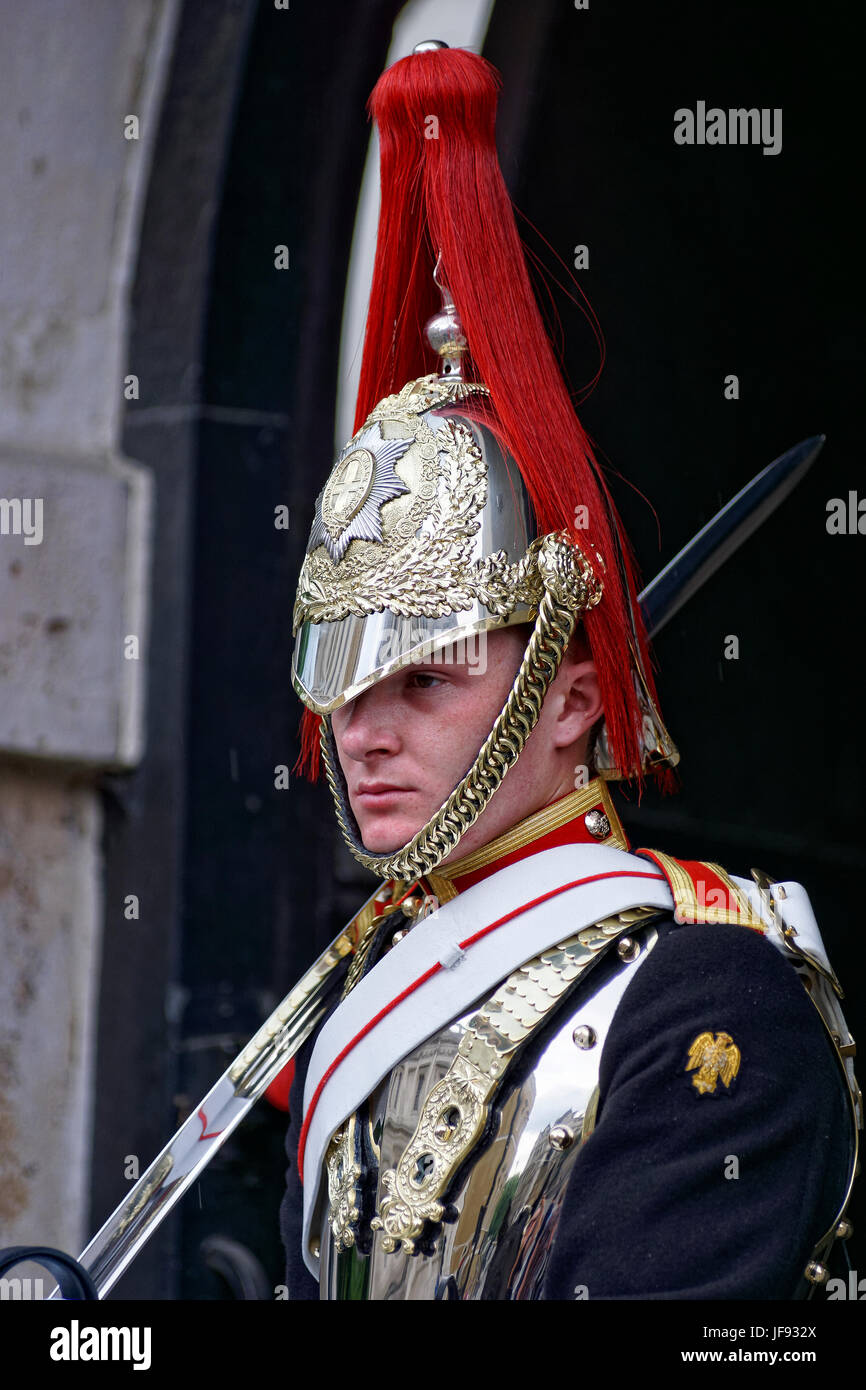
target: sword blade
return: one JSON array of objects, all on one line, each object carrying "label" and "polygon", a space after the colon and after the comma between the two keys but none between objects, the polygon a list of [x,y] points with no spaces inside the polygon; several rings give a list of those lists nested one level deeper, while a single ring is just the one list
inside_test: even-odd
[{"label": "sword blade", "polygon": [[729,501],[658,574],[638,597],[649,636],[654,637],[692,596],[726,561],[781,503],[796,486],[811,466],[824,444],[826,436],[820,435],[801,442],[768,465]]},{"label": "sword blade", "polygon": [[[159,1154],[83,1251],[78,1260],[91,1276],[101,1298],[113,1287],[135,1256],[267,1088],[321,1020],[326,1010],[325,987],[338,962],[356,947],[358,914],[303,976]],[[59,1298],[58,1289],[49,1297]]]}]

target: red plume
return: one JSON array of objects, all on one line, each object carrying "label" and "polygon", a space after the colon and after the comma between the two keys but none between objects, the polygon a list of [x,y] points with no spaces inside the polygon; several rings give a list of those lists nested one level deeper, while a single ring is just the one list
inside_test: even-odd
[{"label": "red plume", "polygon": [[[470,346],[464,375],[488,386],[496,431],[518,464],[534,508],[540,534],[565,529],[599,571],[596,551],[602,556],[604,596],[583,622],[599,677],[610,749],[618,768],[641,780],[641,712],[632,677],[632,643],[636,643],[650,693],[655,698],[646,637],[637,601],[636,572],[631,550],[586,434],[577,418],[530,284],[524,253],[498,160],[494,134],[500,75],[486,60],[465,50],[445,48],[411,55],[388,68],[375,87],[368,106],[380,132],[381,210],[355,422],[358,429],[379,400],[438,367],[425,335],[425,323],[440,306],[432,271],[441,252],[440,279],[450,288]],[[304,711],[300,768],[318,761],[318,718]]]},{"label": "red plume", "polygon": [[575,413],[530,284],[523,248],[497,157],[494,133],[500,75],[486,60],[463,49],[443,49],[420,52],[396,63],[383,74],[372,93],[369,107],[380,131],[382,207],[356,414],[357,429],[381,398],[436,367],[423,330],[427,319],[439,306],[432,275],[438,252],[442,255],[440,277],[452,292],[472,356],[466,375],[487,385],[503,442],[515,457],[533,504],[540,533],[566,529],[598,570],[595,550],[603,557],[604,598],[583,620],[600,680],[611,752],[620,768],[639,778],[641,714],[631,675],[630,638],[636,641],[651,695],[655,698],[646,639],[637,603],[636,572],[630,548],[588,438]]},{"label": "red plume", "polygon": [[321,716],[304,707],[299,725],[300,751],[292,770],[296,774],[314,782],[318,779],[320,768],[320,738]]}]

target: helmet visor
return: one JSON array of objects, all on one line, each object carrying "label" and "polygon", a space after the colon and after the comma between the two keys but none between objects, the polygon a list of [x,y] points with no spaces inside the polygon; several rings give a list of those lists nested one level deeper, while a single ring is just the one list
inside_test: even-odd
[{"label": "helmet visor", "polygon": [[471,608],[437,618],[397,615],[388,609],[368,616],[348,616],[337,622],[303,623],[298,632],[293,656],[292,673],[294,688],[305,704],[316,713],[329,714],[380,680],[409,665],[433,660],[442,664],[465,662],[483,671],[486,664],[486,630],[533,621],[535,611],[522,603],[505,619],[492,616],[486,606],[475,602]]}]

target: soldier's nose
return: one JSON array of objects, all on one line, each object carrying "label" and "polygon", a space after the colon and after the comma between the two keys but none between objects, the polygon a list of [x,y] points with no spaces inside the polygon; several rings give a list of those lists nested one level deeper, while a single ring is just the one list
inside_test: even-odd
[{"label": "soldier's nose", "polygon": [[374,687],[359,696],[333,715],[332,724],[338,748],[353,760],[363,760],[377,754],[387,755],[399,752],[400,740],[392,701],[386,693]]}]

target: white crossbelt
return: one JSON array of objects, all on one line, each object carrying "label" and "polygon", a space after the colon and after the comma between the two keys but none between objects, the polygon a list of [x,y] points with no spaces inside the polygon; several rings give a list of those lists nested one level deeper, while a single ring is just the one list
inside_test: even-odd
[{"label": "white crossbelt", "polygon": [[[305,1117],[315,1101],[306,1136],[304,1156],[304,1206],[303,1255],[310,1272],[318,1276],[318,1262],[310,1250],[311,1225],[317,1208],[324,1152],[333,1133],[404,1056],[483,997],[517,967],[600,919],[639,905],[673,909],[673,897],[666,881],[653,863],[610,846],[570,845],[547,850],[500,870],[434,912],[397,944],[357,985],[322,1028],[310,1061],[304,1097]],[[469,939],[511,913],[510,919],[469,944]],[[521,908],[547,894],[555,894],[545,901]]]}]

